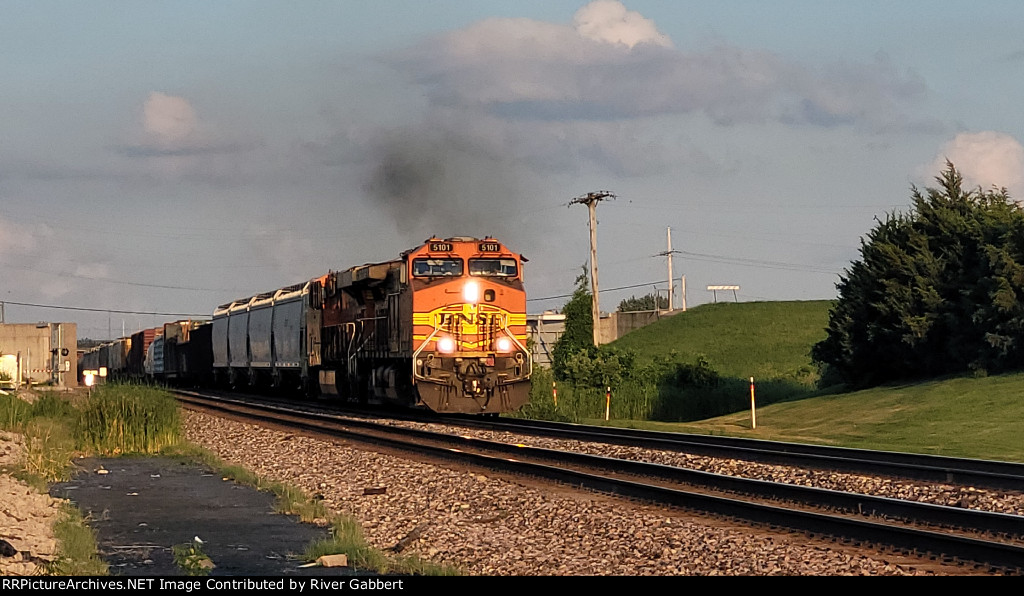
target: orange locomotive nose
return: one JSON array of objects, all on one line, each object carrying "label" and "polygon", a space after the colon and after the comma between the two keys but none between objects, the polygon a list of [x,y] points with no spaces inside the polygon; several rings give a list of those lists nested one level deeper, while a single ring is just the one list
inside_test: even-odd
[{"label": "orange locomotive nose", "polygon": [[491,412],[515,410],[528,401],[531,360],[525,345],[525,291],[522,284],[521,258],[496,241],[469,239],[432,240],[408,255],[412,289],[414,357],[413,382],[422,401],[429,407],[438,411]]}]

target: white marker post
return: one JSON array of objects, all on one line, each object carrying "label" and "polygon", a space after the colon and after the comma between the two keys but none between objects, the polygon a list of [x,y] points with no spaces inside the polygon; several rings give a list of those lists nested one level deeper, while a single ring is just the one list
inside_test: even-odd
[{"label": "white marker post", "polygon": [[84,382],[88,389],[88,394],[91,399],[91,395],[92,387],[95,382],[95,378],[94,371],[88,370],[83,372]]},{"label": "white marker post", "polygon": [[606,404],[605,421],[609,421],[610,411],[610,400],[611,390],[609,385],[606,391]]},{"label": "white marker post", "polygon": [[756,416],[755,397],[755,393],[754,378],[750,376],[750,389],[751,409],[751,413],[752,429],[756,429]]}]

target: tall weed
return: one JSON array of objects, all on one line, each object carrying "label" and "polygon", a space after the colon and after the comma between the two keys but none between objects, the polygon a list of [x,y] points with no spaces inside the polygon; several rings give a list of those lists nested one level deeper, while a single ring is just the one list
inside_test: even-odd
[{"label": "tall weed", "polygon": [[79,433],[84,447],[99,454],[112,455],[128,453],[156,453],[167,447],[177,444],[180,430],[180,417],[175,399],[165,392],[151,387],[122,385],[104,385],[94,392],[82,410],[79,420]]},{"label": "tall weed", "polygon": [[17,431],[23,428],[24,424],[31,418],[33,410],[32,405],[22,400],[10,395],[0,395],[0,429],[12,431]]},{"label": "tall weed", "polygon": [[75,450],[75,443],[71,428],[65,421],[48,418],[33,418],[24,425],[25,450],[23,456],[23,470],[28,475],[48,483],[66,479],[70,461]]}]

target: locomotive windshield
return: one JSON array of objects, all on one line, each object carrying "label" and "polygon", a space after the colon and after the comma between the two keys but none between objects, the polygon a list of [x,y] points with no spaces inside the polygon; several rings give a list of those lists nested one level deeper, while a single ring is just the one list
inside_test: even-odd
[{"label": "locomotive windshield", "polygon": [[477,258],[469,260],[469,273],[473,276],[506,277],[516,277],[518,272],[516,259],[500,258]]},{"label": "locomotive windshield", "polygon": [[414,276],[421,277],[428,277],[459,276],[463,275],[463,263],[462,259],[454,258],[418,258],[413,260],[412,265],[412,271]]}]

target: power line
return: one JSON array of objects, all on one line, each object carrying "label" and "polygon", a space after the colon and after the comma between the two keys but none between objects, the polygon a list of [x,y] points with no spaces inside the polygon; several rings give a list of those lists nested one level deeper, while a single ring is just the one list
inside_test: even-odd
[{"label": "power line", "polygon": [[777,269],[812,272],[832,275],[837,273],[836,271],[824,268],[806,265],[763,260],[732,257],[725,257],[685,251],[677,251],[693,260],[699,260],[729,264]]},{"label": "power line", "polygon": [[217,292],[227,292],[232,290],[220,288],[201,288],[155,284],[151,284],[118,280],[113,279],[62,272],[59,273],[43,271],[29,267],[12,264],[0,261],[0,266],[46,275],[50,275],[67,278],[73,278],[128,286],[190,291]]},{"label": "power line", "polygon": [[3,300],[3,304],[62,310],[93,312],[125,314],[161,316],[190,317],[204,317],[209,316],[209,313],[198,314],[194,313],[182,313],[139,311],[108,308],[77,307],[56,305],[49,305]]},{"label": "power line", "polygon": [[[838,275],[837,271],[806,265],[763,260],[728,257],[683,251],[673,250],[673,253],[682,254],[693,260],[697,260],[744,266],[800,271],[833,275]],[[602,292],[606,292],[650,286],[655,286],[661,281],[657,281],[598,290]],[[528,298],[526,302],[548,300],[571,297],[573,293],[539,298]],[[652,256],[664,256],[663,252]]]},{"label": "power line", "polygon": [[[610,292],[649,286],[656,286],[659,281],[658,281],[622,286],[614,288],[610,288],[600,289],[599,291],[603,293],[606,292]],[[526,302],[535,301],[542,301],[569,297],[573,296],[573,293],[568,294],[538,298],[528,298]]]}]

